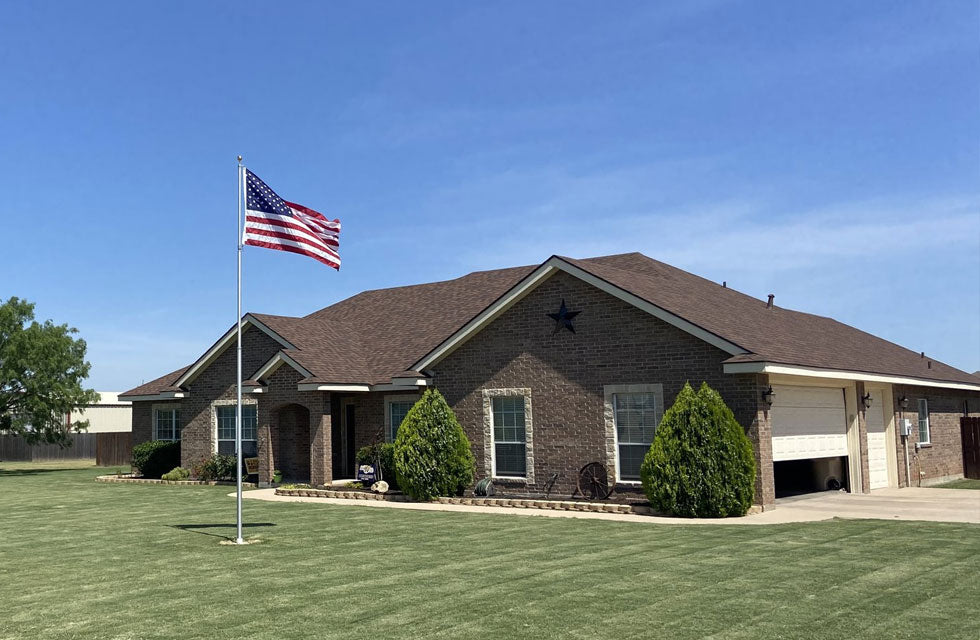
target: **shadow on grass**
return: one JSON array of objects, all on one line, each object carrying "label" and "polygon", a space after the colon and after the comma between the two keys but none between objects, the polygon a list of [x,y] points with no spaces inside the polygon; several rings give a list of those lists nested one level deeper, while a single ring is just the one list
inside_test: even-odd
[{"label": "shadow on grass", "polygon": [[[213,523],[209,524],[189,524],[167,525],[173,528],[198,534],[230,540],[235,540],[234,535],[226,535],[205,531],[202,529],[230,529],[234,531],[236,528],[236,524],[220,523]],[[272,527],[276,526],[274,523],[262,522],[260,523],[243,523],[243,529],[261,527]]]},{"label": "shadow on grass", "polygon": [[0,477],[7,476],[24,476],[33,475],[56,472],[64,471],[67,469],[61,468],[37,468],[15,469],[6,469],[0,468]]}]

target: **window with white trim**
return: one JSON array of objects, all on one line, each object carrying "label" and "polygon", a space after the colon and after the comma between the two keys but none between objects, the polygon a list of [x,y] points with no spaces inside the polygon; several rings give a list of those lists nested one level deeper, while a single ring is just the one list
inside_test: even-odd
[{"label": "window with white trim", "polygon": [[493,430],[494,462],[493,476],[525,478],[527,474],[527,449],[525,423],[525,396],[495,396],[491,398],[491,406]]},{"label": "window with white trim", "polygon": [[181,440],[180,410],[176,408],[154,409],[153,432],[153,440],[177,441]]},{"label": "window with white trim", "polygon": [[652,443],[658,423],[657,399],[654,393],[644,392],[640,393],[614,393],[612,397],[617,443],[616,454],[620,480],[632,481],[640,479],[640,468],[643,460]]},{"label": "window with white trim", "polygon": [[[215,406],[215,411],[217,426],[217,453],[225,455],[235,453],[236,405]],[[257,405],[253,404],[246,405],[242,404],[242,457],[257,457]]]},{"label": "window with white trim", "polygon": [[918,442],[927,444],[931,442],[931,438],[929,417],[928,404],[927,399],[921,397],[918,401],[918,425],[919,435]]},{"label": "window with white trim", "polygon": [[389,433],[389,441],[394,442],[397,436],[398,429],[408,412],[414,405],[414,401],[392,401],[388,403]]}]

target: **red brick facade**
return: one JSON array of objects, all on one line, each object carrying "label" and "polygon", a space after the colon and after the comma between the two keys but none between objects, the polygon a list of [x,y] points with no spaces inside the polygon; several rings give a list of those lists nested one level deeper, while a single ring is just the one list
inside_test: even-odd
[{"label": "red brick facade", "polygon": [[[758,464],[756,503],[769,506],[775,498],[770,411],[762,396],[771,379],[763,374],[724,374],[722,362],[731,355],[692,335],[566,273],[556,273],[432,368],[433,383],[446,397],[471,441],[479,478],[492,475],[487,460],[485,391],[512,389],[525,391],[533,408],[533,432],[528,453],[528,481],[494,481],[517,491],[540,493],[553,474],[559,474],[552,493],[567,497],[574,489],[578,470],[588,462],[608,463],[611,449],[607,421],[607,387],[614,385],[661,385],[663,409],[670,406],[686,381],[696,386],[704,381],[720,392],[753,442]],[[269,482],[277,468],[286,478],[321,485],[344,473],[354,476],[349,460],[352,450],[386,439],[386,397],[396,392],[346,392],[297,391],[302,375],[286,364],[267,376],[261,393],[246,393],[245,401],[257,404],[260,482]],[[913,422],[909,451],[913,485],[963,475],[958,418],[966,412],[980,416],[980,392],[954,391],[930,387],[892,386],[896,426],[906,416]],[[133,443],[152,439],[153,407],[180,406],[182,426],[182,465],[189,468],[215,451],[214,403],[235,399],[236,352],[232,344],[191,382],[186,399],[133,402]],[[280,344],[256,327],[243,334],[243,372],[246,379],[280,350]],[[917,398],[929,400],[932,445],[917,449]],[[863,409],[859,408],[857,418],[862,487],[868,489],[867,428]],[[579,312],[573,322],[576,332],[554,331],[556,322],[547,316],[557,311],[563,299],[569,310]],[[896,436],[899,484],[906,486],[903,441]],[[621,483],[617,490],[625,494],[638,492],[637,484]],[[862,382],[853,383],[858,399],[865,392]],[[908,410],[899,407],[902,396],[909,397]],[[350,418],[357,424],[352,434],[347,430]],[[398,391],[398,399],[415,397]]]},{"label": "red brick facade", "polygon": [[[434,382],[449,401],[473,446],[479,478],[491,475],[484,456],[484,389],[529,388],[533,404],[533,482],[526,490],[539,492],[554,473],[558,473],[556,492],[566,495],[573,492],[579,468],[592,461],[607,463],[603,389],[605,385],[662,384],[665,405],[669,407],[686,381],[696,386],[704,381],[720,392],[750,436],[758,442],[758,432],[766,430],[764,414],[760,423],[759,378],[755,375],[725,375],[721,363],[730,355],[683,331],[565,273],[557,273],[434,367]],[[555,322],[547,315],[556,312],[564,299],[569,310],[581,312],[574,319],[575,334],[565,330],[554,332]],[[764,502],[771,483],[771,471],[768,480],[761,476],[756,500]],[[620,491],[637,491],[637,485],[621,484]]]}]

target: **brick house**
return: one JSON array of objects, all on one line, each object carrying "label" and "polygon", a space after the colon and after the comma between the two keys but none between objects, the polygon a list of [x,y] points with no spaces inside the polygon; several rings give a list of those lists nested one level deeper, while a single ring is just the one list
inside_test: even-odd
[{"label": "brick house", "polygon": [[[557,473],[556,493],[571,494],[580,468],[588,462],[603,462],[623,495],[638,492],[638,468],[660,418],[685,382],[709,384],[720,392],[754,444],[758,464],[756,503],[770,507],[777,494],[818,489],[837,481],[853,492],[942,481],[964,475],[958,417],[980,414],[980,378],[830,319],[782,308],[635,253],[579,260],[555,256],[538,265],[472,273],[455,280],[365,292],[301,318],[246,313],[243,334],[244,455],[259,457],[260,482],[269,482],[275,468],[291,479],[322,485],[353,476],[356,448],[393,437],[403,416],[422,390],[433,385],[445,395],[467,433],[477,461],[477,477],[493,476],[495,485],[516,492],[537,492]],[[234,326],[193,364],[121,394],[133,403],[133,440],[180,439],[185,468],[214,452],[233,453],[236,355]]]}]

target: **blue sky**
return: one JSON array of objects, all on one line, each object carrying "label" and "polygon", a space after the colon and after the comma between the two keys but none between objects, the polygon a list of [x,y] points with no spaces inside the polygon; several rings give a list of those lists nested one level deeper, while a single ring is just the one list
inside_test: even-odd
[{"label": "blue sky", "polygon": [[335,272],[308,258],[253,247],[245,251],[246,310],[303,315],[362,290],[451,278],[475,270],[541,262],[553,253],[581,257],[635,250],[764,299],[771,291],[780,305],[836,318],[969,371],[980,370],[980,16],[976,2],[686,2],[682,3],[504,2],[238,2],[9,3],[0,22],[0,141],[2,238],[0,299],[14,295],[36,301],[38,316],[76,325],[89,345],[93,387],[123,390],[193,361],[235,320],[236,155],[283,196],[342,219],[343,270]]}]

